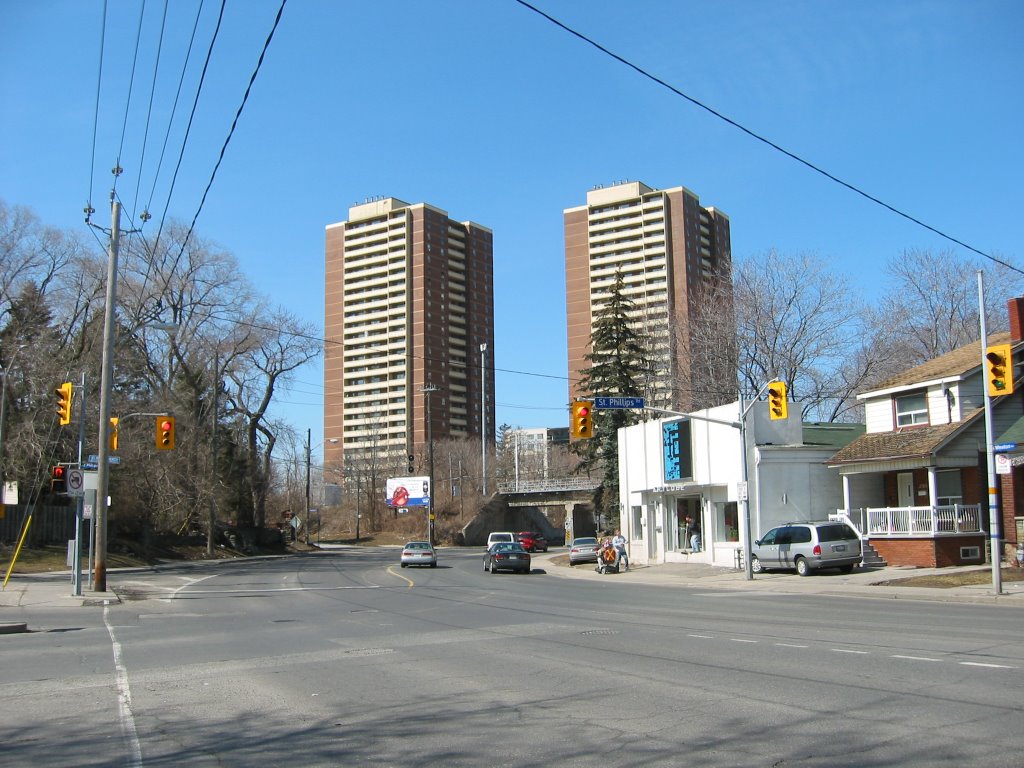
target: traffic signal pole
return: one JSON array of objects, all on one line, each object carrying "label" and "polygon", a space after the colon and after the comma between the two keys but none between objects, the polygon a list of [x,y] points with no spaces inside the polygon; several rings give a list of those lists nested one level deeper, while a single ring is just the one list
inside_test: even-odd
[{"label": "traffic signal pole", "polygon": [[[992,408],[990,387],[986,386],[984,394],[984,411],[986,446],[986,458],[988,486],[990,541],[992,568],[992,586],[994,594],[998,595],[1002,593],[1002,582],[1001,567],[1002,557],[1000,508],[995,467]],[[987,362],[987,332],[985,315],[983,273],[980,269],[978,275],[981,356],[982,370],[986,370]],[[1014,378],[1012,352],[1011,348],[1007,357],[1008,380],[1012,383]]]},{"label": "traffic signal pole", "polygon": [[106,592],[109,462],[109,437],[114,346],[115,336],[116,285],[120,232],[120,204],[112,193],[111,198],[112,223],[108,251],[108,265],[101,372],[99,408],[97,487],[95,515],[96,540],[93,579],[93,590],[100,592]]}]

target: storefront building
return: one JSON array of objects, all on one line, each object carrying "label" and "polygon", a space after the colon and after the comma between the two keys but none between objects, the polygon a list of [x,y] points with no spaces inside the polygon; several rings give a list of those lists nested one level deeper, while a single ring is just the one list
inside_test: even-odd
[{"label": "storefront building", "polygon": [[[824,463],[836,450],[864,432],[861,424],[801,424],[798,418],[770,421],[765,402],[755,402],[746,414],[746,444],[741,450],[740,405],[735,403],[690,414],[688,418],[670,417],[639,424],[619,430],[620,528],[630,541],[631,562],[651,564],[678,562],[702,563],[725,567],[741,567],[748,513],[754,540],[775,525],[802,520],[824,520],[842,504],[842,485]],[[747,486],[742,483],[742,461],[747,461]]]}]

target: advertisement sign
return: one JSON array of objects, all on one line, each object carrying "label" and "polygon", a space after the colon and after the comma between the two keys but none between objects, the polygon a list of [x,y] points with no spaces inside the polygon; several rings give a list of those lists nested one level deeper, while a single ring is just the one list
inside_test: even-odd
[{"label": "advertisement sign", "polygon": [[386,482],[386,505],[400,510],[413,507],[429,507],[430,499],[429,476],[414,477],[388,478]]},{"label": "advertisement sign", "polygon": [[666,482],[673,481],[692,480],[693,475],[692,462],[691,425],[689,420],[681,420],[663,423],[663,459],[664,477]]}]

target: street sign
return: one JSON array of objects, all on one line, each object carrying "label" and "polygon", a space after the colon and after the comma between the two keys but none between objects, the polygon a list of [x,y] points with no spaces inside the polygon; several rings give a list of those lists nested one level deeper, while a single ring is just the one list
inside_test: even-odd
[{"label": "street sign", "polygon": [[68,495],[75,496],[80,496],[84,495],[84,472],[80,469],[72,468],[68,470],[66,481],[66,490]]},{"label": "street sign", "polygon": [[645,401],[643,397],[595,397],[593,401],[595,409],[641,409],[645,407]]},{"label": "street sign", "polygon": [[[85,462],[83,462],[83,468],[88,469],[96,469],[100,457],[96,454],[90,454],[87,458]],[[108,455],[108,465],[119,465],[121,462],[121,456]]]},{"label": "street sign", "polygon": [[993,444],[993,451],[997,453],[1003,452],[1007,452],[1012,451],[1017,449],[1018,444],[1015,442],[1009,442],[1005,443]]}]

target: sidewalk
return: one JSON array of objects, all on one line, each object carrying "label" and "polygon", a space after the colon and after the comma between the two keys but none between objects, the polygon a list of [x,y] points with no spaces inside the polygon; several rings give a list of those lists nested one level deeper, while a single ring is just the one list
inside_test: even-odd
[{"label": "sidewalk", "polygon": [[703,564],[680,564],[634,565],[627,572],[603,575],[597,573],[593,565],[582,564],[574,567],[552,562],[560,552],[534,555],[534,567],[540,567],[555,575],[572,578],[601,579],[618,579],[628,583],[782,594],[810,594],[1009,605],[1024,607],[1024,581],[1002,581],[1002,594],[994,594],[991,580],[984,584],[948,588],[932,587],[890,586],[882,582],[934,574],[947,575],[953,573],[978,570],[978,567],[917,568],[890,567],[870,569],[855,569],[850,575],[827,570],[804,578],[789,572],[756,573],[751,581],[747,579],[745,571],[722,568]]}]

